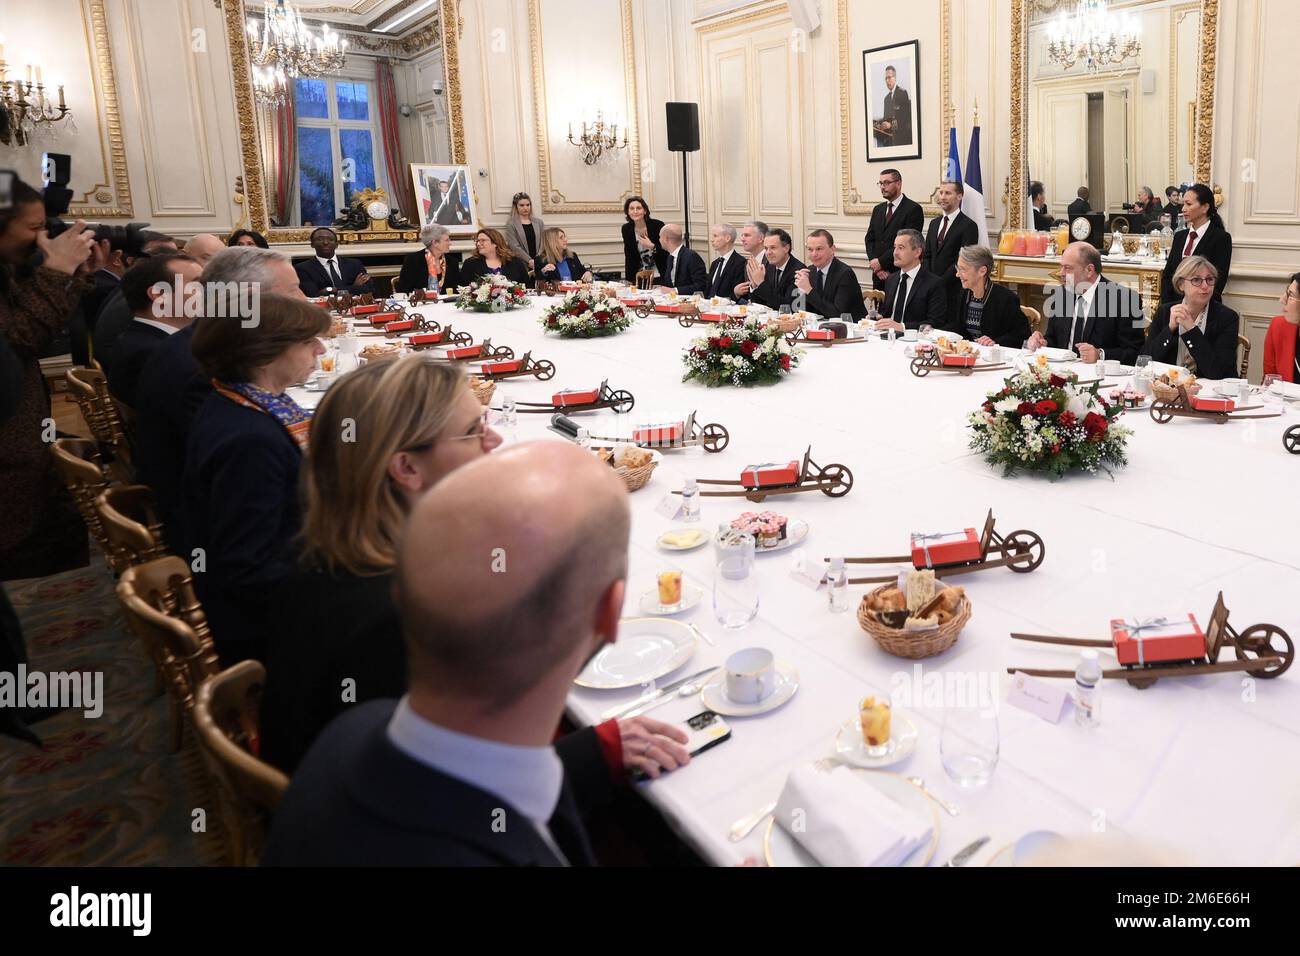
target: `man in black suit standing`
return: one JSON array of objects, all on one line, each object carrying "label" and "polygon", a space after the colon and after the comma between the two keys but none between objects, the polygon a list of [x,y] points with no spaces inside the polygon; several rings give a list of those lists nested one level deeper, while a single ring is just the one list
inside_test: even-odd
[{"label": "man in black suit standing", "polygon": [[667,254],[667,271],[655,280],[656,285],[672,289],[683,295],[703,294],[708,284],[708,276],[702,257],[684,244],[682,227],[676,224],[666,224],[660,231],[660,244]]},{"label": "man in black suit standing", "polygon": [[884,76],[887,92],[883,101],[882,117],[875,125],[875,138],[878,146],[885,147],[911,145],[913,141],[910,97],[906,90],[897,85],[897,75],[895,67],[888,65],[885,69]]},{"label": "man in black suit standing", "polygon": [[1077,191],[1077,196],[1076,200],[1072,201],[1067,208],[1067,218],[1071,221],[1077,217],[1087,215],[1091,210],[1089,198],[1090,193],[1088,187],[1084,186],[1080,186]]},{"label": "man in black suit standing", "polygon": [[865,237],[866,253],[869,259],[869,268],[874,278],[873,285],[880,288],[891,273],[898,271],[893,259],[894,241],[899,230],[906,228],[921,231],[924,221],[924,214],[921,206],[902,194],[902,180],[899,171],[891,168],[882,171],[878,184],[884,201],[873,209],[868,230]]},{"label": "man in black suit standing", "polygon": [[1025,346],[1033,352],[1042,346],[1075,351],[1084,363],[1096,363],[1102,350],[1107,360],[1117,360],[1126,365],[1133,365],[1144,344],[1143,329],[1145,323],[1137,293],[1102,276],[1102,261],[1100,252],[1088,242],[1076,242],[1068,245],[1061,257],[1061,286],[1046,297],[1045,310],[1048,320],[1047,334],[1034,330]]},{"label": "man in black suit standing", "polygon": [[806,242],[807,266],[797,272],[795,282],[797,292],[802,294],[805,309],[829,320],[836,320],[847,313],[855,322],[866,316],[866,308],[861,289],[853,269],[837,259],[833,236],[827,230],[817,229],[810,233]]},{"label": "man in black suit standing", "polygon": [[[616,640],[625,592],[630,515],[625,491],[611,470],[569,443],[532,441],[474,461],[447,476],[415,505],[400,548],[395,590],[408,656],[409,690],[401,700],[378,700],[359,705],[330,724],[303,759],[275,815],[263,857],[264,865],[580,866],[595,863],[580,813],[614,796],[612,773],[637,768],[655,775],[689,762],[682,729],[644,718],[619,723],[621,767],[602,755],[602,740],[591,727],[552,743],[574,679],[597,652]],[[547,515],[552,531],[540,539],[529,531],[539,514]]]},{"label": "man in black suit standing", "polygon": [[926,269],[943,281],[949,301],[948,311],[955,314],[957,302],[963,291],[956,274],[956,266],[960,249],[965,246],[977,244],[979,240],[978,224],[960,210],[965,188],[959,181],[944,181],[939,188],[936,198],[942,214],[930,222],[925,242],[924,261]]},{"label": "man in black suit standing", "polygon": [[714,256],[708,272],[708,279],[705,292],[706,297],[720,297],[733,298],[736,290],[745,280],[746,259],[734,249],[737,238],[737,230],[728,223],[713,225],[710,231],[710,243]]},{"label": "man in black suit standing", "polygon": [[935,330],[946,328],[949,323],[948,290],[940,279],[922,266],[923,240],[918,230],[901,230],[895,241],[894,258],[900,269],[885,282],[885,299],[880,310],[883,317],[876,322],[875,329],[899,332],[929,324]]},{"label": "man in black suit standing", "polygon": [[295,264],[303,294],[309,298],[314,298],[325,294],[327,290],[348,291],[354,294],[374,293],[373,282],[366,272],[364,264],[358,259],[337,257],[336,252],[338,244],[337,234],[330,227],[319,227],[311,233],[310,242],[316,254],[315,258],[304,260]]},{"label": "man in black suit standing", "polygon": [[792,239],[788,232],[779,228],[769,232],[764,239],[764,278],[751,292],[750,300],[778,310],[783,306],[792,305],[796,293],[795,282],[798,272],[805,268],[803,263],[792,256]]}]

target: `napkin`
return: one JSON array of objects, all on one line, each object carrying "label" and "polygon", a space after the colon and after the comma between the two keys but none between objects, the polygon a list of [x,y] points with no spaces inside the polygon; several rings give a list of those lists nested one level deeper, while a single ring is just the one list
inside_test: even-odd
[{"label": "napkin", "polygon": [[775,820],[824,866],[897,866],[931,837],[932,821],[917,817],[859,777],[859,772],[842,766],[824,774],[809,768],[799,768],[790,773],[775,810]]},{"label": "napkin", "polygon": [[1285,397],[1293,399],[1300,398],[1300,383],[1294,383],[1282,381],[1278,381],[1272,388],[1276,391],[1280,391]]}]

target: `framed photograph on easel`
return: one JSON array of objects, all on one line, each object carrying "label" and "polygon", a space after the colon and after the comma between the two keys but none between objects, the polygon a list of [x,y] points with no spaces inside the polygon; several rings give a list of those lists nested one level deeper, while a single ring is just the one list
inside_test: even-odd
[{"label": "framed photograph on easel", "polygon": [[882,162],[922,158],[921,139],[919,41],[915,40],[863,51],[864,97],[866,113],[867,143],[866,156],[868,162]]},{"label": "framed photograph on easel", "polygon": [[410,168],[416,199],[420,228],[435,223],[448,227],[453,237],[473,236],[479,228],[469,181],[469,168],[463,165],[413,164]]}]

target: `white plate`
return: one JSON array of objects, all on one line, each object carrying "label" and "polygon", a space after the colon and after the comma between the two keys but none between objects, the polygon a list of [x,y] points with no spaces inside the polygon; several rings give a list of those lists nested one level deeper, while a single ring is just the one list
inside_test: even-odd
[{"label": "white plate", "polygon": [[1053,348],[1044,346],[1037,349],[1033,354],[1036,355],[1043,355],[1047,358],[1049,362],[1074,362],[1079,360],[1079,356],[1071,350]]},{"label": "white plate", "polygon": [[887,752],[877,757],[870,754],[862,737],[859,719],[855,718],[847,722],[840,728],[835,741],[837,755],[852,765],[870,769],[888,766],[903,760],[914,751],[919,734],[915,725],[904,711],[895,708],[891,716],[891,736],[886,746]]},{"label": "white plate", "polygon": [[1030,860],[1038,853],[1049,848],[1054,844],[1065,839],[1061,835],[1051,831],[1040,830],[1027,833],[1018,840],[1001,848],[984,865],[992,867],[1009,867],[1025,865],[1026,860]]},{"label": "white plate", "polygon": [[704,593],[702,589],[683,581],[682,586],[682,599],[677,605],[662,605],[659,600],[657,587],[647,591],[641,596],[638,606],[640,613],[648,615],[675,615],[699,605]]},{"label": "white plate", "polygon": [[934,331],[928,336],[923,337],[924,339],[935,343],[940,337],[945,338],[950,342],[955,342],[963,340],[964,336],[958,333],[944,330],[946,331]]},{"label": "white plate", "polygon": [[1110,373],[1106,373],[1108,378],[1118,378],[1131,377],[1135,372],[1135,366],[1121,365],[1119,371],[1113,374]]},{"label": "white plate", "polygon": [[[690,551],[709,543],[710,535],[708,531],[702,528],[674,527],[663,533],[656,540],[657,545],[664,550],[673,551]],[[695,543],[687,545],[671,545],[664,541],[665,536],[671,533],[678,533],[687,531],[698,532],[698,539]]]},{"label": "white plate", "polygon": [[620,622],[618,640],[612,645],[605,646],[589,663],[575,680],[577,686],[598,689],[618,689],[637,686],[666,675],[680,667],[693,656],[696,644],[695,633],[683,623],[660,617],[625,618]]},{"label": "white plate", "polygon": [[725,716],[742,717],[759,715],[776,709],[793,697],[799,686],[798,670],[791,665],[778,661],[774,664],[777,676],[776,686],[772,694],[758,704],[748,704],[731,701],[727,696],[725,683],[726,669],[721,667],[701,690],[701,700],[708,709]]},{"label": "white plate", "polygon": [[1214,393],[1222,397],[1233,399],[1235,401],[1240,401],[1240,393],[1231,393],[1226,390],[1224,385],[1220,384],[1216,384],[1213,388]]},{"label": "white plate", "polygon": [[799,544],[807,538],[809,531],[809,524],[802,519],[790,518],[787,521],[787,536],[772,547],[764,547],[756,538],[755,545],[755,554],[773,553],[782,551]]},{"label": "white plate", "polygon": [[[905,867],[926,867],[933,858],[940,836],[940,819],[937,806],[919,789],[902,777],[886,771],[876,771],[853,768],[854,772],[860,774],[863,780],[903,807],[924,819],[928,816],[932,821],[932,834],[930,840],[916,849],[901,865]],[[768,866],[803,867],[821,866],[816,859],[783,828],[777,825],[774,818],[769,821],[764,837],[764,856]]]}]

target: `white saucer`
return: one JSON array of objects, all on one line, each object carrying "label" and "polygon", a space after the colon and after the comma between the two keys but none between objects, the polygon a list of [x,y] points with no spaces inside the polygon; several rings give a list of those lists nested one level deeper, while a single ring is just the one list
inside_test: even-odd
[{"label": "white saucer", "polygon": [[[707,529],[696,527],[673,527],[659,536],[656,540],[658,547],[670,551],[691,551],[708,544],[710,540],[710,535]],[[695,544],[683,545],[672,545],[665,543],[664,538],[669,533],[688,531],[698,532],[698,539]]]},{"label": "white saucer", "polygon": [[1230,393],[1225,390],[1225,386],[1221,384],[1216,384],[1213,388],[1214,393],[1218,396],[1231,399],[1235,402],[1240,400],[1240,393]]},{"label": "white saucer", "polygon": [[792,518],[787,520],[787,536],[772,547],[764,547],[756,537],[754,550],[756,555],[779,552],[798,545],[805,540],[809,532],[809,527],[807,521]]},{"label": "white saucer", "polygon": [[1041,851],[1064,839],[1061,835],[1052,831],[1041,830],[1029,832],[1013,843],[1003,847],[994,854],[985,865],[991,867],[1005,867],[1024,866],[1027,860],[1031,860]]},{"label": "white saucer", "polygon": [[701,690],[701,700],[708,709],[725,716],[742,717],[759,715],[776,709],[793,697],[799,686],[798,670],[791,665],[778,661],[774,664],[777,675],[776,686],[772,694],[758,704],[748,704],[731,701],[726,694],[726,668],[720,668]]},{"label": "white saucer", "polygon": [[855,718],[845,723],[836,735],[836,754],[847,762],[855,766],[871,769],[892,765],[908,757],[915,749],[919,734],[915,725],[905,712],[895,708],[891,716],[891,736],[886,745],[886,752],[879,756],[872,756],[863,740],[859,719]]},{"label": "white saucer", "polygon": [[659,602],[657,587],[648,590],[641,597],[638,604],[638,610],[643,614],[661,616],[674,615],[693,608],[699,604],[704,594],[703,589],[682,581],[682,600],[675,605],[664,605]]}]

